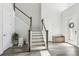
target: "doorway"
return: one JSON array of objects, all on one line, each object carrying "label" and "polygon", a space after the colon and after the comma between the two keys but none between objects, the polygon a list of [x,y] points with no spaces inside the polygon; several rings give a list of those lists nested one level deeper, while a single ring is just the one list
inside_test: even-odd
[{"label": "doorway", "polygon": [[77,45],[77,23],[76,18],[78,17],[71,17],[69,20],[68,24],[69,36],[69,43],[74,44],[72,45]]}]

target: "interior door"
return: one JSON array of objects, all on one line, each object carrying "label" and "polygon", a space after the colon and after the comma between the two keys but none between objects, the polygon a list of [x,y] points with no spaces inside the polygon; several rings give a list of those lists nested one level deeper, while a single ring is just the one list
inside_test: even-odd
[{"label": "interior door", "polygon": [[69,22],[69,26],[68,24],[69,28],[69,40],[71,44],[77,45],[77,26],[76,17],[74,17],[70,19]]},{"label": "interior door", "polygon": [[10,12],[10,8],[9,4],[5,3],[3,6],[3,49],[6,50],[11,44],[11,23]]},{"label": "interior door", "polygon": [[0,54],[3,52],[2,49],[3,51],[2,46],[3,44],[2,41],[3,43],[2,39],[3,41],[2,34],[3,36],[2,31],[2,4],[0,2]]}]

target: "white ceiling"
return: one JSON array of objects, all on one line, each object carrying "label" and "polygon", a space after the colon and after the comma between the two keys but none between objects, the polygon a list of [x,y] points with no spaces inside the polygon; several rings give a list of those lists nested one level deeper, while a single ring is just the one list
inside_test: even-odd
[{"label": "white ceiling", "polygon": [[46,3],[45,5],[49,7],[49,9],[51,9],[56,10],[61,12],[65,10],[75,4],[76,3]]},{"label": "white ceiling", "polygon": [[[41,4],[45,4],[47,5],[50,7],[52,6],[59,10],[59,11],[63,11],[76,3],[41,3]],[[30,3],[20,3],[18,4],[17,2],[16,5],[18,5],[25,8],[28,8],[25,6]],[[30,4],[31,4],[31,3]],[[33,3],[32,3],[33,4]]]},{"label": "white ceiling", "polygon": [[73,5],[75,4],[73,3],[63,3],[55,5],[59,7],[57,9],[62,12],[63,11],[72,6]]}]

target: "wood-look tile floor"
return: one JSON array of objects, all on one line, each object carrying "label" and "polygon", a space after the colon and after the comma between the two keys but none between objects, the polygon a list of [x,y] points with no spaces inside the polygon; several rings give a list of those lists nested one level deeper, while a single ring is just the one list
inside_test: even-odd
[{"label": "wood-look tile floor", "polygon": [[[79,56],[79,48],[74,46],[67,43],[55,43],[49,42],[49,49],[47,50],[34,51],[28,52],[24,51],[26,52],[14,53],[13,54],[14,50],[13,49],[7,50],[0,56]],[[19,49],[15,50],[18,51],[18,50]]]}]

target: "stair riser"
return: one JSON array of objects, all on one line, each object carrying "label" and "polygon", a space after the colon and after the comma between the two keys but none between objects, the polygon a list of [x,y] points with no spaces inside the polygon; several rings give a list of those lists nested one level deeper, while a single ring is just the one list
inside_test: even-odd
[{"label": "stair riser", "polygon": [[34,46],[41,46],[46,44],[42,43],[32,43],[32,46],[36,45]]},{"label": "stair riser", "polygon": [[37,46],[41,47],[39,46],[45,46],[45,44],[40,44],[42,45],[32,45],[32,47]]},{"label": "stair riser", "polygon": [[33,34],[37,34],[38,35],[43,33],[31,33]]},{"label": "stair riser", "polygon": [[32,40],[32,44],[44,44],[44,41],[35,41],[33,42]]},{"label": "stair riser", "polygon": [[38,37],[39,36],[35,37],[33,35],[32,39],[43,39],[43,37],[42,36]]},{"label": "stair riser", "polygon": [[43,37],[43,35],[32,35],[32,37]]},{"label": "stair riser", "polygon": [[41,34],[32,34],[32,36],[44,36]]}]

